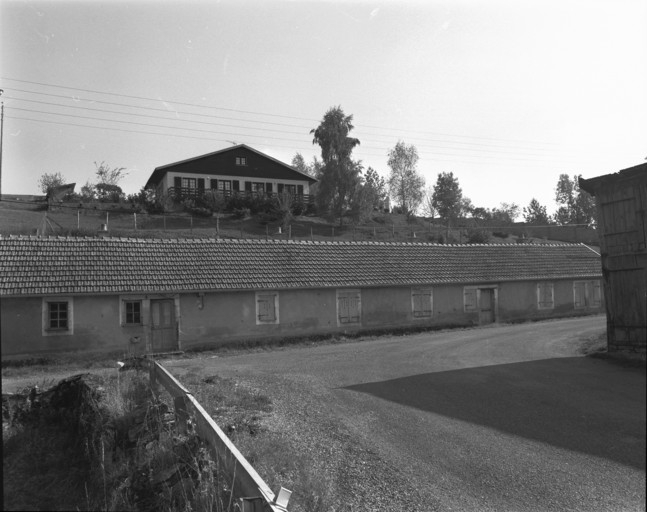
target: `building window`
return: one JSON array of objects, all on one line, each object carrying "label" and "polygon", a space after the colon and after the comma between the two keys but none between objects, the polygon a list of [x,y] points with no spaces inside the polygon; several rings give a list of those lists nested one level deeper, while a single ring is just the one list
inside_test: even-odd
[{"label": "building window", "polygon": [[129,300],[124,302],[125,312],[125,325],[142,325],[142,302],[139,300]]},{"label": "building window", "polygon": [[68,302],[48,302],[48,329],[53,330],[67,330],[69,325],[68,322]]},{"label": "building window", "polygon": [[414,318],[428,318],[432,316],[433,300],[432,292],[431,288],[414,288],[412,291],[412,309]]},{"label": "building window", "polygon": [[245,166],[247,165],[247,161],[246,157],[236,157],[235,161],[237,166]]},{"label": "building window", "polygon": [[599,308],[601,305],[601,293],[600,282],[598,279],[593,281],[573,281],[574,305],[574,309],[595,308]]},{"label": "building window", "polygon": [[537,301],[538,309],[554,309],[554,288],[553,283],[549,282],[542,283],[537,283]]},{"label": "building window", "polygon": [[45,336],[49,335],[68,334],[73,334],[73,310],[71,298],[55,298],[50,299],[43,299],[42,312],[42,334]]},{"label": "building window", "polygon": [[477,294],[477,288],[470,288],[466,287],[464,290],[464,312],[474,312],[478,311]]},{"label": "building window", "polygon": [[197,182],[196,178],[184,178],[184,176],[181,180],[181,187],[184,189],[189,189],[193,190],[197,189]]},{"label": "building window", "polygon": [[278,293],[276,292],[258,292],[256,295],[256,324],[278,324],[279,322]]},{"label": "building window", "polygon": [[251,185],[251,190],[254,192],[264,193],[265,191],[265,184],[263,183],[252,182]]},{"label": "building window", "polygon": [[338,290],[337,297],[338,325],[359,324],[361,323],[361,297],[360,290]]},{"label": "building window", "polygon": [[232,190],[232,184],[231,180],[218,180],[218,189],[219,191],[228,192]]}]

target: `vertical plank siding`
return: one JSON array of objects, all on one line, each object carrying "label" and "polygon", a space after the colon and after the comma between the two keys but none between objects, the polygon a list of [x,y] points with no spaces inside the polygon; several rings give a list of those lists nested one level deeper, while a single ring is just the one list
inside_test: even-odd
[{"label": "vertical plank siding", "polygon": [[604,281],[604,291],[607,309],[608,345],[609,351],[631,352],[646,353],[647,341],[647,163],[613,174],[581,181],[580,186],[597,197],[601,251]]}]

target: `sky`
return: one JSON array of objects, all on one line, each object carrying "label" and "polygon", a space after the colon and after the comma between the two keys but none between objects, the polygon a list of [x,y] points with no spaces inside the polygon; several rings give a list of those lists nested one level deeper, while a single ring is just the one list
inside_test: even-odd
[{"label": "sky", "polygon": [[2,156],[2,194],[39,194],[38,179],[44,173],[59,172],[78,187],[95,180],[96,163],[125,168],[128,174],[120,184],[127,194],[138,192],[156,167],[243,143],[289,164],[297,151],[308,161],[321,154],[310,133],[329,108],[339,106],[354,119],[352,135],[361,140],[352,155],[388,179],[388,152],[400,141],[414,145],[419,153],[418,170],[431,188],[439,173],[452,172],[474,205],[493,209],[504,202],[527,206],[533,197],[553,212],[555,189],[560,173],[590,178],[643,163],[647,157],[647,5],[644,0],[580,0],[280,1],[16,1],[0,0],[0,86],[4,108]]}]

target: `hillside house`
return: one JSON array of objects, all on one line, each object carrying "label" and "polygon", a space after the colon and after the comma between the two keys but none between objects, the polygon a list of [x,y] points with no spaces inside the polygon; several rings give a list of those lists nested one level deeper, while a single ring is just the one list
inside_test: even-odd
[{"label": "hillside house", "polygon": [[613,352],[640,353],[644,357],[647,345],[647,162],[615,173],[587,179],[580,179],[580,187],[596,197],[604,289],[606,300],[608,351]]},{"label": "hillside house", "polygon": [[208,191],[213,191],[226,196],[233,194],[261,194],[274,195],[286,192],[305,204],[311,201],[310,188],[317,180],[274,158],[243,144],[241,144],[207,154],[168,164],[155,168],[144,188],[155,190],[158,197],[170,196],[176,198],[194,197],[203,195]]},{"label": "hillside house", "polygon": [[172,240],[19,236],[0,239],[0,315],[3,358],[55,351],[87,351],[162,352],[231,344],[239,341],[412,327],[466,326],[600,313],[604,309],[599,255],[585,245],[443,245],[416,243],[322,242],[203,239]]}]

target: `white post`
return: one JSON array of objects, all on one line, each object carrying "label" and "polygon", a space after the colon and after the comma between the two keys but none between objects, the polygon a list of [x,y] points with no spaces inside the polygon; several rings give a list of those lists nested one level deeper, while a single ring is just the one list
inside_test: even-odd
[{"label": "white post", "polygon": [[110,212],[106,211],[106,226],[107,230],[109,226],[109,213]]},{"label": "white post", "polygon": [[137,223],[136,212],[134,212],[134,229],[137,230]]}]

